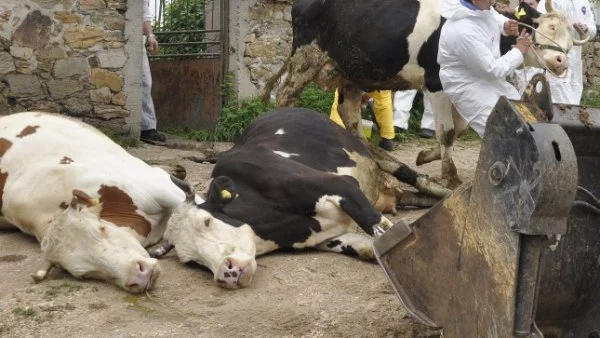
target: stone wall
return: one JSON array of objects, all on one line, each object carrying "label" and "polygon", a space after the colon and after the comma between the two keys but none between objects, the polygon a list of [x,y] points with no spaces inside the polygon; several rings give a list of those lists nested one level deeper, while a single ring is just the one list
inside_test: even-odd
[{"label": "stone wall", "polygon": [[[141,57],[141,1],[130,1],[139,17],[137,37],[138,42],[126,36],[126,13],[128,9],[126,0],[3,0],[0,4],[0,115],[27,110],[38,110],[60,113],[81,118],[85,121],[120,133],[137,132],[130,127],[132,115],[136,115],[139,125],[139,114],[131,113],[140,106],[139,81],[125,81],[124,76],[126,62],[136,68]],[[131,63],[130,57],[138,61]],[[132,49],[140,52],[131,53]]]},{"label": "stone wall", "polygon": [[237,0],[230,3],[230,71],[235,72],[238,83],[238,91],[241,96],[252,96],[257,94],[268,78],[280,68],[284,61],[291,53],[292,36],[291,21],[291,6],[292,0]]},{"label": "stone wall", "polygon": [[600,96],[600,35],[597,34],[594,40],[584,45],[582,49],[582,55],[584,63],[583,65],[584,69],[584,97],[596,96]]}]

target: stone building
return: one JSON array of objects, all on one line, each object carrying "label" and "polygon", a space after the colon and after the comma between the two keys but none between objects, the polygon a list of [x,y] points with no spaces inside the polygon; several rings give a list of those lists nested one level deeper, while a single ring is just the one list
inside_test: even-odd
[{"label": "stone building", "polygon": [[[141,29],[141,1],[111,0],[3,0],[0,4],[0,115],[25,110],[40,110],[61,113],[81,118],[90,123],[120,133],[139,132],[139,120],[141,102],[139,73],[142,48]],[[140,20],[126,20],[137,15]]]}]

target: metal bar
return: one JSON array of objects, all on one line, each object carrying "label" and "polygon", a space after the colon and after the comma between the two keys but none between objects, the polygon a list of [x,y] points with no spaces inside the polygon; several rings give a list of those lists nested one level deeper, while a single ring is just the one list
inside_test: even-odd
[{"label": "metal bar", "polygon": [[518,276],[516,304],[515,303],[514,335],[517,337],[529,337],[536,330],[534,325],[537,299],[537,293],[539,282],[539,278],[542,248],[546,240],[543,236],[536,236],[522,235],[521,239]]},{"label": "metal bar", "polygon": [[201,42],[178,42],[160,43],[161,48],[162,47],[169,46],[185,46],[198,45],[219,44],[222,42],[218,41],[203,41]]},{"label": "metal bar", "polygon": [[218,53],[194,53],[190,54],[169,54],[153,55],[148,57],[151,59],[155,59],[172,58],[191,57],[212,58],[217,58],[221,55]]},{"label": "metal bar", "polygon": [[167,31],[157,32],[153,33],[156,35],[168,35],[190,33],[216,33],[222,31],[217,29],[212,29],[210,30],[191,30],[171,31]]},{"label": "metal bar", "polygon": [[[225,77],[229,69],[229,0],[220,0],[221,14],[220,27],[221,33],[221,64],[221,87],[224,83]],[[224,106],[225,101],[224,94],[221,90],[221,101]]]}]

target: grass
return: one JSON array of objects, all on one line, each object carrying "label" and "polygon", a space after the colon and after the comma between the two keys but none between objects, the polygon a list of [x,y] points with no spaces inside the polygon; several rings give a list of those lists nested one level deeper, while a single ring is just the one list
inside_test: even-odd
[{"label": "grass", "polygon": [[30,307],[23,308],[19,307],[16,308],[11,311],[16,315],[26,317],[32,317],[36,315],[36,310]]},{"label": "grass", "polygon": [[61,294],[69,294],[80,290],[83,289],[83,286],[75,284],[72,284],[65,282],[63,284],[50,286],[49,289],[44,292],[43,299],[48,300],[54,299],[55,298]]}]

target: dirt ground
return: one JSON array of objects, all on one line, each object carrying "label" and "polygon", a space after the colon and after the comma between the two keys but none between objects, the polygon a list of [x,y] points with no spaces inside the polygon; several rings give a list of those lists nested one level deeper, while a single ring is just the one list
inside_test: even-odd
[{"label": "dirt ground", "polygon": [[[211,272],[196,265],[183,265],[172,252],[160,262],[162,273],[157,286],[150,294],[135,296],[107,283],[88,280],[76,280],[65,272],[53,270],[48,280],[35,285],[29,275],[41,266],[42,258],[38,243],[34,239],[16,231],[0,231],[0,337],[7,337],[411,337],[427,335],[425,328],[414,322],[402,307],[378,264],[361,261],[338,254],[313,251],[279,252],[258,258],[258,269],[252,287],[231,291],[216,287]],[[175,150],[149,145],[131,149],[133,154],[145,160],[166,161],[180,164],[186,168],[189,180],[201,190],[206,187],[213,165],[197,163],[185,158],[199,155],[194,151]],[[469,180],[474,172],[480,145],[479,141],[463,141],[455,145],[455,159],[461,179]],[[414,163],[418,150],[433,145],[432,141],[415,140],[401,144],[393,154],[406,163]],[[404,210],[392,219],[405,218],[410,221],[419,217],[425,210]],[[439,162],[422,166],[419,170],[434,177],[439,177]]]}]

